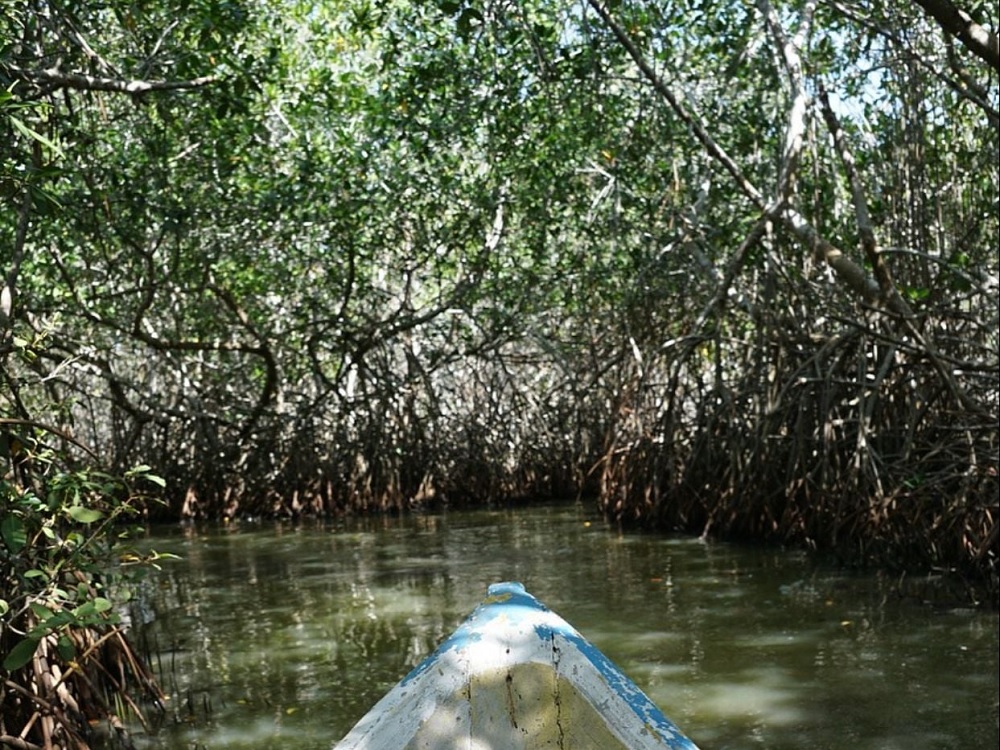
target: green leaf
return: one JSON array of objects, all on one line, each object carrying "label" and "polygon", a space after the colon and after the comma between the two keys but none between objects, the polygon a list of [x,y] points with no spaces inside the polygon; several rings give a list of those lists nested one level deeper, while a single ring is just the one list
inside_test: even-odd
[{"label": "green leaf", "polygon": [[162,488],[166,486],[166,481],[162,478],[156,475],[149,473],[152,467],[146,464],[142,464],[135,467],[126,473],[126,477],[133,478],[142,478],[161,487]]},{"label": "green leaf", "polygon": [[57,644],[57,649],[60,656],[64,661],[69,661],[75,658],[76,654],[75,646],[70,638],[65,633],[59,637]]},{"label": "green leaf", "polygon": [[148,474],[144,476],[146,480],[162,488],[166,488],[166,480],[156,475]]},{"label": "green leaf", "polygon": [[23,523],[19,517],[14,515],[7,515],[0,524],[0,534],[5,544],[11,552],[16,555],[25,545],[27,541],[27,536]]},{"label": "green leaf", "polygon": [[164,552],[162,553],[155,550],[151,550],[150,553],[152,559],[156,560],[165,559],[174,560],[178,560],[182,559],[179,555],[172,553]]},{"label": "green leaf", "polygon": [[22,667],[31,660],[36,650],[39,643],[38,639],[30,638],[26,638],[15,645],[3,661],[3,668],[9,672],[12,672]]},{"label": "green leaf", "polygon": [[17,118],[13,116],[9,116],[10,123],[20,132],[27,137],[37,141],[50,148],[53,152],[59,156],[63,155],[62,149],[52,141],[43,135],[33,130],[27,126]]},{"label": "green leaf", "polygon": [[54,615],[54,611],[48,607],[37,602],[30,603],[30,608],[39,620],[43,621],[51,619]]},{"label": "green leaf", "polygon": [[74,609],[72,614],[77,619],[92,618],[111,609],[113,605],[109,600],[103,597],[97,597],[92,600],[86,602]]},{"label": "green leaf", "polygon": [[72,519],[80,523],[89,524],[101,519],[104,514],[100,511],[83,507],[78,505],[67,507],[67,513]]},{"label": "green leaf", "polygon": [[0,617],[2,617],[9,612],[9,605],[7,601],[3,599],[0,599]]},{"label": "green leaf", "polygon": [[96,607],[92,601],[88,601],[73,609],[72,614],[74,618],[81,619],[90,617],[96,614]]},{"label": "green leaf", "polygon": [[75,617],[73,613],[63,610],[54,614],[41,623],[30,632],[33,637],[40,637],[48,634],[74,621]]}]

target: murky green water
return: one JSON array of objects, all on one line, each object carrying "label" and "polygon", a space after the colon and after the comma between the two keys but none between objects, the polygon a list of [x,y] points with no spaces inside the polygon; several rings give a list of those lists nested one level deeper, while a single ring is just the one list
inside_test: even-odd
[{"label": "murky green water", "polygon": [[328,525],[280,525],[159,529],[148,542],[154,548],[179,554],[146,589],[145,633],[159,647],[161,680],[173,699],[159,731],[141,739],[140,748],[162,750],[243,750],[247,748],[329,749],[378,698],[458,625],[497,580],[518,580],[612,658],[705,750],[748,748],[859,748],[912,750],[998,748],[998,617],[994,614],[942,609],[888,599],[874,579],[819,566],[802,554],[755,550],[661,536],[620,534],[578,506],[351,521]]}]

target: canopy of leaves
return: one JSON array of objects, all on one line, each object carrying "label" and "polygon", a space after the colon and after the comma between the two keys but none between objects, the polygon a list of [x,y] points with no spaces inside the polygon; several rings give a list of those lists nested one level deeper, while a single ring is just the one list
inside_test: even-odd
[{"label": "canopy of leaves", "polygon": [[[910,2],[629,2],[170,0],[86,2],[19,0],[0,12],[0,113],[2,218],[6,287],[0,344],[5,412],[59,423],[118,470],[143,461],[167,477],[172,514],[323,512],[539,493],[595,492],[618,517],[853,549],[978,568],[996,565],[988,541],[996,517],[997,230],[997,72]],[[996,29],[995,7],[968,8],[983,29]],[[910,532],[918,515],[942,538]]]}]

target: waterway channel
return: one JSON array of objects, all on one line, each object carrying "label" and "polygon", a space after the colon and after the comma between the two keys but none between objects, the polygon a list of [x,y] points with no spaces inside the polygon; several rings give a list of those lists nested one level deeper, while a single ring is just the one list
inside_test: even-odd
[{"label": "waterway channel", "polygon": [[998,614],[896,597],[892,583],[870,574],[850,573],[799,552],[706,543],[687,537],[619,532],[582,505],[568,505],[295,524],[156,527],[144,543],[160,552],[177,554],[137,592],[134,629],[151,650],[162,685],[171,697],[155,728],[136,737],[140,750],[242,750],[268,748],[329,750],[388,688],[442,641],[482,599],[490,582],[517,580],[605,652],[704,750],[785,749],[919,750],[998,748]]}]

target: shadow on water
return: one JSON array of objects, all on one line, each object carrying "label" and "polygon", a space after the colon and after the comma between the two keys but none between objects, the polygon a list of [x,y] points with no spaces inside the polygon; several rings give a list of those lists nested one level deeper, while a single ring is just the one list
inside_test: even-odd
[{"label": "shadow on water", "polygon": [[152,531],[149,546],[180,555],[140,592],[142,630],[172,701],[161,727],[139,743],[147,750],[238,750],[273,747],[328,750],[388,689],[447,637],[481,600],[490,582],[517,580],[607,654],[702,748],[870,748],[878,750],[998,746],[998,623],[997,614],[930,607],[895,598],[887,581],[823,567],[801,553],[743,548],[647,534],[622,535],[579,506],[566,506],[353,520],[332,524],[162,528]]}]

